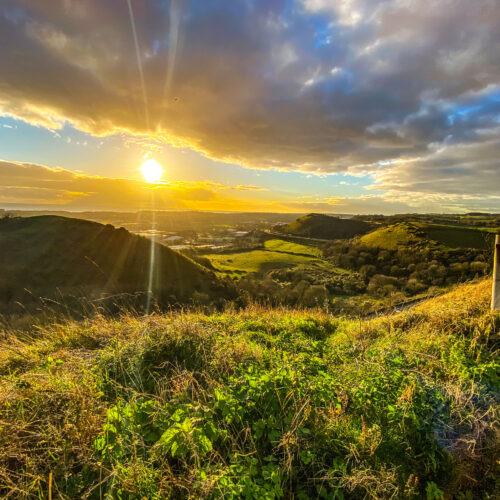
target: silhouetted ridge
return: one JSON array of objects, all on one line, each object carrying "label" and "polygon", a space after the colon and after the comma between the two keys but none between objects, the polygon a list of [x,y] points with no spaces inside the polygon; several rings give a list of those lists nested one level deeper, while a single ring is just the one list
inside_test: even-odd
[{"label": "silhouetted ridge", "polygon": [[72,294],[93,297],[122,292],[147,292],[150,275],[151,257],[154,253],[152,281],[152,290],[158,300],[170,301],[190,299],[194,293],[218,296],[226,294],[225,286],[215,275],[184,256],[162,245],[140,236],[131,233],[125,229],[84,220],[55,216],[37,216],[26,218],[7,218],[0,220],[0,301],[16,300],[28,290],[34,295]]},{"label": "silhouetted ridge", "polygon": [[372,227],[369,223],[362,221],[350,219],[342,219],[337,217],[313,213],[299,218],[293,222],[283,227],[282,231],[289,234],[310,238],[325,239],[342,239],[351,238],[354,236],[364,234],[369,231]]}]

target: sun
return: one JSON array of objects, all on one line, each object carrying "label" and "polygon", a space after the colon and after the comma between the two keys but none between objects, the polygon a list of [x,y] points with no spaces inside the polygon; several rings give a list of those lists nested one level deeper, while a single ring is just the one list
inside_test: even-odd
[{"label": "sun", "polygon": [[156,183],[160,181],[162,176],[163,170],[161,165],[157,161],[153,159],[149,159],[142,164],[141,168],[141,172],[146,182],[151,183]]}]

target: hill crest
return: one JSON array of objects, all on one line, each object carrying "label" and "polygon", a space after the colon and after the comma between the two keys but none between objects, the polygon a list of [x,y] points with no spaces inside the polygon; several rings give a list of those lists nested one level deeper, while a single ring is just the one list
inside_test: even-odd
[{"label": "hill crest", "polygon": [[370,223],[351,219],[342,219],[338,217],[322,214],[312,213],[301,217],[290,223],[282,227],[281,231],[285,233],[303,237],[328,240],[339,239],[347,239],[368,232],[372,227]]},{"label": "hill crest", "polygon": [[[95,298],[118,293],[148,293],[150,283],[154,297],[161,301],[183,301],[198,293],[213,295],[224,295],[224,285],[212,273],[181,254],[141,236],[133,234],[124,229],[85,220],[47,215],[24,218],[6,218],[0,220],[0,251],[2,258],[0,265],[0,301],[11,301],[26,298],[26,288],[33,296],[75,295]],[[150,259],[154,259],[154,271],[150,274]]]},{"label": "hill crest", "polygon": [[402,247],[415,246],[425,246],[440,247],[444,249],[457,249],[462,248],[485,249],[491,245],[492,237],[491,233],[472,228],[447,225],[416,222],[400,222],[379,228],[360,237],[359,241],[363,244],[391,250],[395,250]]}]

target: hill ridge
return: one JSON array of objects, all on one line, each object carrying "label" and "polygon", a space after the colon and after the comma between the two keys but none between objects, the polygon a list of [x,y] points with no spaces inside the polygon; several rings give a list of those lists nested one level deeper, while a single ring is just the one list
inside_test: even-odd
[{"label": "hill ridge", "polygon": [[[93,297],[120,292],[135,293],[147,293],[150,288],[159,301],[184,300],[201,293],[223,296],[225,286],[214,274],[188,258],[158,243],[120,228],[85,220],[48,215],[29,217],[0,219],[0,251],[3,257],[0,267],[0,300],[7,302],[27,299],[24,289],[30,289],[30,294],[52,296],[56,293]],[[150,267],[153,263],[154,271],[150,276]],[[155,261],[151,264],[152,256]]]},{"label": "hill ridge", "polygon": [[427,246],[442,247],[446,249],[468,248],[483,249],[491,246],[492,238],[491,233],[472,228],[410,221],[411,222],[399,222],[381,227],[359,237],[359,241],[363,244],[394,250],[406,246]]},{"label": "hill ridge", "polygon": [[366,222],[352,219],[343,219],[339,217],[324,214],[313,213],[303,216],[288,224],[279,228],[280,231],[289,234],[305,237],[328,240],[337,239],[345,239],[365,233],[371,229],[372,225]]}]

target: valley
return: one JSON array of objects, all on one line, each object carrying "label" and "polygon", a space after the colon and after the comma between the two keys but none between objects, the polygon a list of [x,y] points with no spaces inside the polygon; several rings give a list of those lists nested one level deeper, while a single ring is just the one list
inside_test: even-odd
[{"label": "valley", "polygon": [[[131,214],[94,213],[92,219],[121,222],[139,231],[136,237],[133,232],[94,222],[85,223],[74,217],[13,212],[4,221],[0,245],[6,257],[5,264],[14,259],[8,253],[16,244],[16,238],[32,238],[26,242],[31,251],[17,255],[15,266],[6,266],[0,292],[3,301],[28,300],[27,288],[30,298],[46,295],[54,300],[56,287],[58,296],[82,297],[101,300],[121,293],[138,294],[133,301],[135,307],[144,307],[144,300],[159,305],[179,306],[184,303],[204,305],[234,302],[239,307],[252,304],[322,307],[335,314],[364,315],[399,307],[410,301],[443,293],[455,284],[488,275],[491,271],[491,252],[494,234],[500,219],[495,215],[463,216],[342,216],[311,214],[286,222],[292,216],[280,214],[187,213],[176,219],[179,213],[159,213],[153,220],[150,214],[137,213],[135,226]],[[22,289],[16,290],[17,276],[29,270],[33,284],[25,283]],[[209,285],[193,285],[187,278],[198,273]],[[153,250],[157,261],[154,275],[147,278]],[[26,220],[26,229],[20,227],[18,236],[8,234],[8,227],[20,226]],[[36,243],[36,238],[44,238],[44,246],[54,237],[52,245],[45,249]],[[71,271],[52,272],[61,266],[73,266]],[[145,228],[150,222],[156,229],[147,232]],[[94,234],[89,242],[89,227],[93,228]],[[49,239],[43,231],[52,231]],[[79,241],[85,241],[85,246],[81,249]],[[183,266],[193,269],[184,273]]]},{"label": "valley", "polygon": [[[316,213],[282,225],[268,219],[233,223],[231,214],[221,234],[242,232],[216,245],[193,244],[178,251],[152,238],[107,224],[70,217],[16,213],[0,219],[0,326],[0,494],[33,499],[57,491],[61,498],[246,498],[251,500],[294,498],[450,498],[459,490],[467,498],[493,498],[498,490],[498,422],[500,408],[499,315],[490,309],[491,259],[496,216],[482,217],[479,227],[459,220],[368,218],[363,224]],[[216,234],[224,220],[218,213],[216,226],[208,226],[202,214],[204,230]],[[329,232],[317,230],[326,219]]]}]

